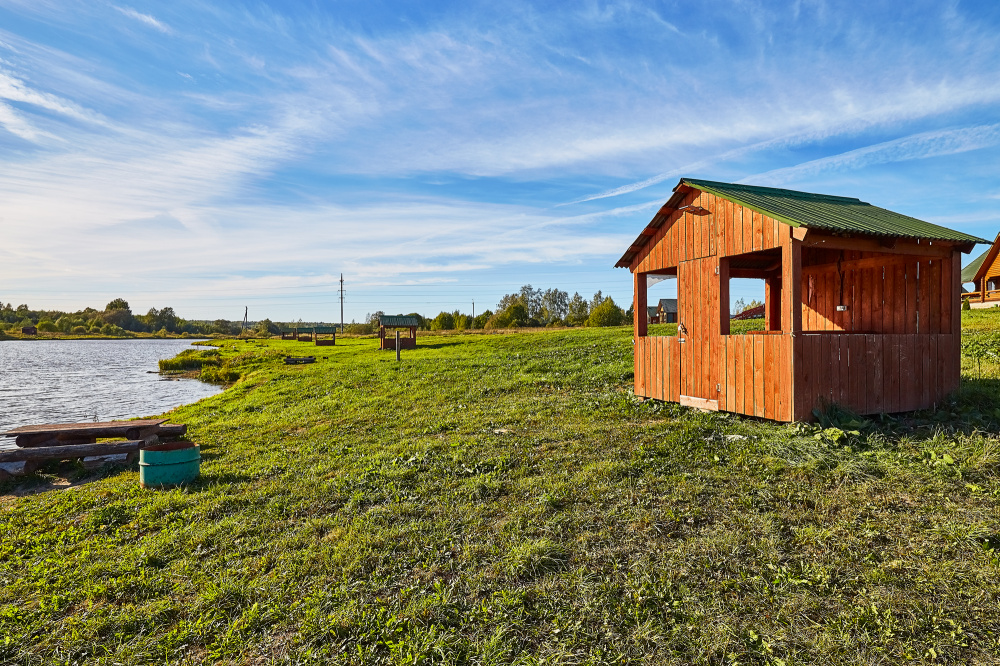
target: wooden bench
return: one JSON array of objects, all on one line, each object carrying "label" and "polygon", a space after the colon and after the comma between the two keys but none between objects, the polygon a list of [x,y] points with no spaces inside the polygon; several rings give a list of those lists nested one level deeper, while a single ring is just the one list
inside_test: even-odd
[{"label": "wooden bench", "polygon": [[[161,438],[178,438],[186,433],[187,425],[166,423],[167,419],[144,419],[146,420],[81,423],[47,424],[20,427],[0,434],[4,437],[13,437],[17,449],[0,449],[0,464],[24,462],[22,473],[30,473],[44,461],[75,459],[88,457],[126,454],[126,462],[131,462],[141,447],[159,442]],[[97,438],[105,439],[124,437],[127,441],[119,442],[96,443]],[[0,477],[10,474],[0,469]]]}]

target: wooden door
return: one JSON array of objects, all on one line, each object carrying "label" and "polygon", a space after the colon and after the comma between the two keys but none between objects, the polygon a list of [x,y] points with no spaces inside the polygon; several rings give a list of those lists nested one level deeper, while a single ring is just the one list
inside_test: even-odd
[{"label": "wooden door", "polygon": [[718,313],[713,318],[712,305],[718,301],[713,258],[681,262],[678,267],[678,339],[681,357],[680,370],[680,404],[714,411],[718,409],[717,379],[712,372],[712,355],[715,350],[712,341],[718,337],[713,335],[712,323],[718,321]]}]

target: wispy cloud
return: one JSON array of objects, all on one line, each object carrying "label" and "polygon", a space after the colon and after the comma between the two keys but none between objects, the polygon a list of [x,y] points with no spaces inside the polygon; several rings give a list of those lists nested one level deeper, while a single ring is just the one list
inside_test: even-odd
[{"label": "wispy cloud", "polygon": [[924,132],[818,159],[746,177],[741,182],[765,185],[780,185],[807,177],[813,177],[824,172],[852,169],[859,170],[872,165],[907,161],[956,154],[1000,145],[1000,123],[964,128]]},{"label": "wispy cloud", "polygon": [[140,22],[165,34],[170,34],[173,32],[171,28],[151,15],[142,13],[132,8],[128,7],[114,6],[115,9],[128,17]]}]

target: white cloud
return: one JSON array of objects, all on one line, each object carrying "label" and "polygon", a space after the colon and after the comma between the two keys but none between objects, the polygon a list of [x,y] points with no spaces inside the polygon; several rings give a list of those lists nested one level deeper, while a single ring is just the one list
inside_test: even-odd
[{"label": "white cloud", "polygon": [[125,7],[113,6],[116,10],[127,16],[159,31],[165,34],[172,34],[171,28],[154,17],[148,14],[141,13],[136,10],[129,7]]}]

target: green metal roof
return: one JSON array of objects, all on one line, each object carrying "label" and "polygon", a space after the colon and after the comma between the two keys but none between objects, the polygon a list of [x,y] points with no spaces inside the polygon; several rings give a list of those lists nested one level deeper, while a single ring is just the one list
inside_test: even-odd
[{"label": "green metal roof", "polygon": [[683,178],[681,182],[702,191],[711,193],[795,227],[803,227],[833,232],[976,243],[989,243],[989,241],[878,207],[854,198],[807,193],[783,189]]},{"label": "green metal roof", "polygon": [[992,248],[987,250],[974,260],[961,271],[961,279],[963,283],[969,282],[973,282],[977,273],[988,255],[989,255]]},{"label": "green metal roof", "polygon": [[379,317],[379,322],[380,326],[391,327],[415,327],[420,325],[416,317],[408,316],[393,316],[383,315]]}]

